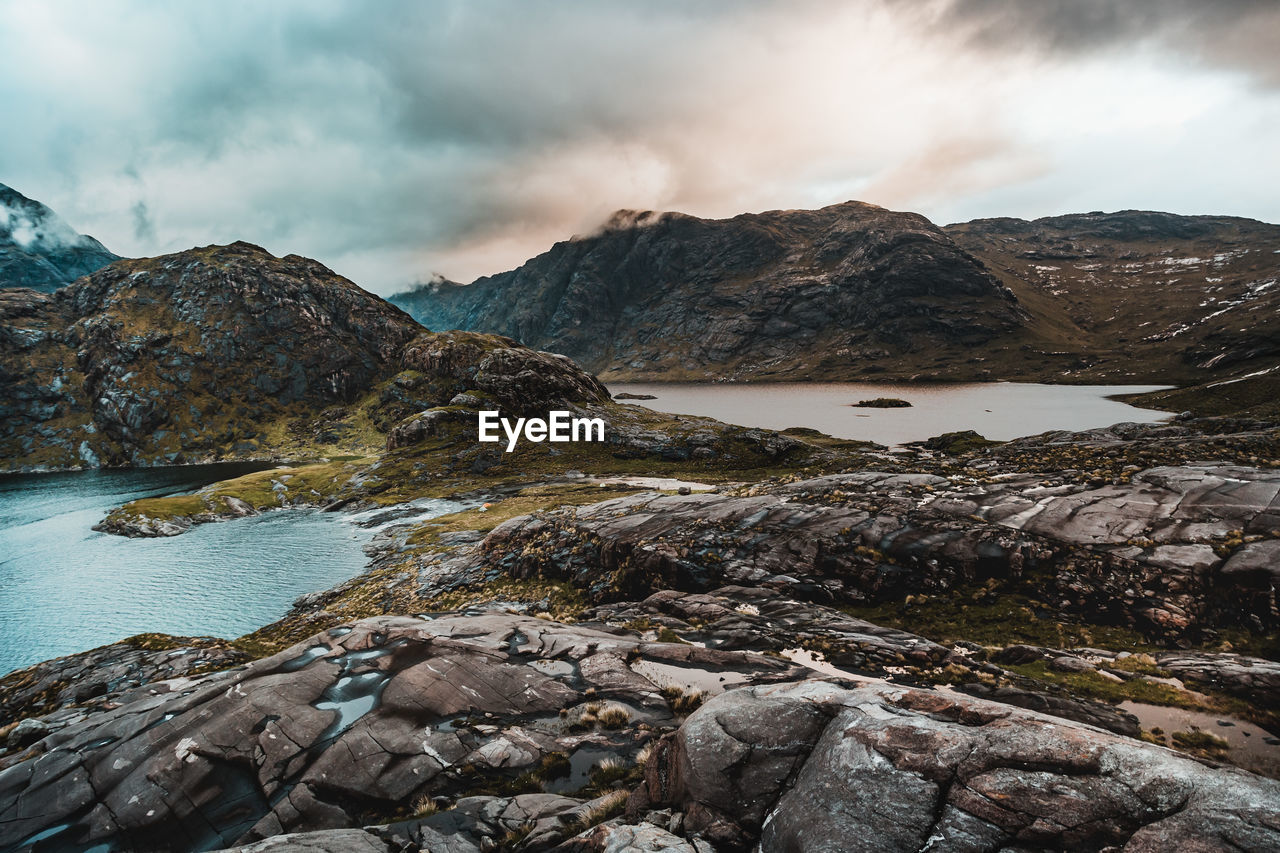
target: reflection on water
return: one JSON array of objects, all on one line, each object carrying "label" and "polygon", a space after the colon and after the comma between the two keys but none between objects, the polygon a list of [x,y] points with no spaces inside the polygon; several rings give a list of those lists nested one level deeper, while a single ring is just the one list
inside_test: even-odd
[{"label": "reflection on water", "polygon": [[1173,744],[1173,735],[1179,732],[1208,733],[1226,743],[1225,755],[1234,764],[1257,773],[1280,779],[1280,740],[1258,726],[1241,719],[1224,715],[1217,715],[1195,710],[1151,705],[1126,700],[1118,707],[1135,715],[1145,730],[1160,729],[1163,733],[1160,737],[1168,746]]},{"label": "reflection on water", "polygon": [[[199,526],[180,536],[163,539],[126,539],[91,530],[112,507],[139,497],[178,493],[264,467],[251,465],[215,465],[135,470],[0,477],[0,674],[46,659],[92,648],[141,632],[237,637],[281,617],[299,595],[324,589],[361,572],[368,561],[362,549],[372,533],[351,516],[307,510],[272,511],[253,517]],[[417,516],[432,514],[432,507],[415,507]],[[436,515],[455,506],[441,501]]]},{"label": "reflection on water", "polygon": [[[658,411],[712,417],[728,423],[771,429],[806,426],[840,438],[869,440],[888,445],[921,440],[948,432],[972,429],[992,440],[1005,440],[1052,430],[1081,430],[1125,422],[1157,422],[1171,413],[1141,409],[1107,398],[1111,395],[1157,390],[1165,386],[1077,386],[1022,383],[904,384],[828,383],[639,383],[610,385],[611,393],[653,394],[657,399],[633,401]],[[882,397],[897,398],[912,403],[910,408],[858,408],[851,404]]]}]

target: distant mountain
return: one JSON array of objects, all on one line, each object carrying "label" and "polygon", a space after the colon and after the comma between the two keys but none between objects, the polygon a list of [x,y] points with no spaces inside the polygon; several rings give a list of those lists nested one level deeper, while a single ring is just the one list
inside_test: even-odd
[{"label": "distant mountain", "polygon": [[77,233],[48,207],[0,183],[0,287],[24,287],[46,292],[51,292],[118,259],[93,237]]},{"label": "distant mountain", "polygon": [[1097,365],[1112,365],[1114,378],[1124,378],[1126,370],[1139,377],[1184,382],[1272,366],[1280,359],[1280,226],[1249,219],[1223,216],[1188,216],[1134,210],[1111,213],[1089,213],[1036,219],[986,219],[945,227],[947,233],[1017,293],[1021,304],[1041,320],[1044,338],[1071,353],[1064,363],[1083,359]]},{"label": "distant mountain", "polygon": [[1280,226],[1232,217],[1193,217],[1142,211],[1081,214],[1036,220],[988,219],[939,228],[922,217],[851,202],[813,211],[768,212],[715,221],[673,214],[618,214],[597,234],[557,244],[516,270],[462,285],[439,281],[390,298],[429,327],[497,332],[574,358],[608,379],[1004,379],[1118,382],[1196,382],[1273,363],[1279,354]]},{"label": "distant mountain", "polygon": [[1027,320],[1013,295],[984,266],[924,217],[851,201],[813,211],[776,211],[713,221],[680,214],[619,212],[597,234],[562,242],[513,271],[481,279],[468,286],[439,282],[390,298],[430,328],[483,330],[511,336],[531,346],[565,354],[606,378],[850,378],[867,375],[952,374],[973,351],[1015,334]]}]

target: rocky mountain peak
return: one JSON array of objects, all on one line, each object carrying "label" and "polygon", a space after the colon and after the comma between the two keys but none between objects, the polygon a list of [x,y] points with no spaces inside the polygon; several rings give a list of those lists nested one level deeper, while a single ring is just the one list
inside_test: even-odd
[{"label": "rocky mountain peak", "polygon": [[113,261],[118,258],[92,237],[78,233],[47,206],[0,183],[0,287],[25,287],[47,292],[54,290]]},{"label": "rocky mountain peak", "polygon": [[927,351],[941,363],[965,346],[1013,332],[1024,320],[1015,298],[979,263],[924,217],[849,201],[817,210],[766,211],[717,220],[672,213],[619,211],[594,235],[560,243],[517,269],[463,286],[440,282],[390,299],[430,327],[482,331],[509,336],[530,346],[563,354],[610,379],[652,377],[679,379],[811,376],[817,361],[828,371],[886,370],[879,361],[900,350]]}]

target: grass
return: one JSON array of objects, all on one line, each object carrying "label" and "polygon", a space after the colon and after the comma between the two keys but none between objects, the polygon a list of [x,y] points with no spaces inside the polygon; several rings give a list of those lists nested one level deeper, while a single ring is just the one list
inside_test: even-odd
[{"label": "grass", "polygon": [[696,710],[706,701],[707,696],[704,691],[690,690],[679,686],[672,685],[661,688],[661,694],[666,700],[673,714],[677,717],[684,717]]},{"label": "grass", "polygon": [[[215,517],[229,512],[225,497],[242,501],[258,511],[291,503],[321,504],[339,495],[358,473],[361,466],[356,459],[266,470],[215,483],[191,494],[138,499],[113,510],[107,517],[107,523],[138,521],[145,519],[158,520],[190,519],[205,515]],[[275,489],[275,483],[280,483],[283,488]]]},{"label": "grass", "polygon": [[1204,754],[1214,754],[1224,752],[1229,749],[1229,742],[1211,733],[1200,730],[1180,731],[1172,733],[1171,738],[1174,745],[1181,749]]},{"label": "grass", "polygon": [[605,708],[599,712],[598,719],[601,726],[606,729],[619,729],[625,726],[630,720],[630,713],[623,707],[614,705]]},{"label": "grass", "polygon": [[574,821],[566,825],[565,830],[566,837],[572,837],[580,834],[623,813],[629,796],[627,791],[617,790],[604,795],[602,802],[584,812]]}]

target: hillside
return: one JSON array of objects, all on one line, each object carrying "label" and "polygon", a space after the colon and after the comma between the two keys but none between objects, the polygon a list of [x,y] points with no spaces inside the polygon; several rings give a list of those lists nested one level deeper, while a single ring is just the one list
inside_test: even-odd
[{"label": "hillside", "polygon": [[93,237],[77,233],[48,207],[0,183],[0,288],[20,287],[51,292],[118,259]]},{"label": "hillside", "polygon": [[1089,364],[1088,374],[1110,381],[1146,379],[1177,383],[1210,381],[1275,365],[1280,347],[1280,226],[1237,217],[1176,215],[1142,210],[1060,216],[1035,220],[985,219],[946,227],[944,231],[976,257],[1018,295],[1020,303],[1040,318],[1048,343]]},{"label": "hillside", "polygon": [[604,378],[737,379],[849,378],[862,375],[905,377],[921,373],[959,379],[981,370],[965,362],[975,352],[1008,341],[1025,324],[1025,315],[1007,289],[940,230],[921,217],[852,201],[813,211],[776,211],[711,221],[684,215],[620,212],[598,234],[562,242],[517,269],[463,286],[443,281],[391,299],[429,327],[481,330],[507,335],[535,347],[564,353]]},{"label": "hillside", "polygon": [[1272,366],[1280,345],[1276,280],[1280,273],[1280,226],[1232,217],[1191,217],[1141,211],[1063,216],[1039,220],[989,219],[937,228],[922,217],[852,202],[815,211],[768,212],[714,221],[673,214],[618,214],[599,234],[558,244],[516,270],[462,285],[440,281],[390,299],[430,326],[497,332],[575,358],[608,379],[812,379],[816,380],[911,379],[1198,383]]},{"label": "hillside", "polygon": [[466,346],[442,347],[451,340],[430,334],[404,313],[312,260],[293,255],[278,259],[255,245],[239,243],[190,250],[156,258],[120,261],[50,295],[19,289],[0,291],[0,458],[8,470],[182,463],[205,460],[381,451],[391,428],[404,417],[447,402],[460,391],[482,387],[510,408],[519,408],[522,393],[538,393],[546,399],[604,399],[604,389],[565,360],[537,354],[502,339],[473,334]]}]

